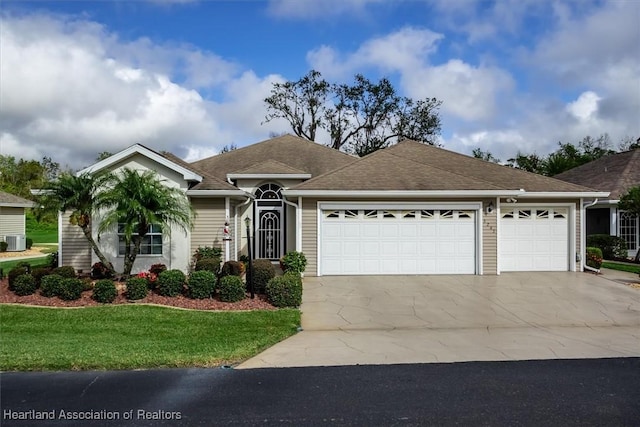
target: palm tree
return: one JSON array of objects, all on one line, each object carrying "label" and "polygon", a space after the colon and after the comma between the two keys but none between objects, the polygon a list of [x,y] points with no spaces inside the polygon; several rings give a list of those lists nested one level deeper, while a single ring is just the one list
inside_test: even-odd
[{"label": "palm tree", "polygon": [[176,226],[186,232],[193,224],[193,211],[183,191],[179,189],[165,185],[155,172],[148,170],[144,172],[130,169],[123,169],[120,173],[115,175],[110,189],[106,191],[100,205],[105,211],[99,229],[99,233],[118,228],[124,239],[124,277],[129,276],[141,247],[142,241],[149,231],[152,225],[159,226],[163,233],[169,233],[171,226]]},{"label": "palm tree", "polygon": [[69,222],[80,227],[95,254],[111,273],[115,273],[113,266],[99,248],[92,235],[92,215],[102,199],[102,192],[106,183],[112,179],[111,174],[104,174],[92,175],[88,173],[77,175],[69,173],[62,173],[57,180],[46,184],[38,201],[43,208],[50,211],[65,213],[71,211]]}]

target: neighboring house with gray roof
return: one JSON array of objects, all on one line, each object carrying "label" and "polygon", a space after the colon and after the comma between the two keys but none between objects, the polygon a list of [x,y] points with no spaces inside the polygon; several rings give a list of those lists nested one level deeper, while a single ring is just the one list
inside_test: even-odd
[{"label": "neighboring house with gray roof", "polygon": [[[140,145],[135,145],[90,167],[85,171],[114,170],[125,167],[155,170],[168,184],[184,189],[197,215],[193,230],[186,234],[178,230],[150,235],[135,266],[140,270],[162,261],[170,268],[187,269],[192,254],[200,246],[221,246],[225,260],[234,260],[247,253],[246,219],[250,224],[254,257],[276,261],[286,252],[295,250],[304,252],[308,260],[306,275],[410,274],[497,274],[508,271],[580,271],[584,258],[584,205],[609,193],[484,161],[413,141],[404,141],[361,159],[291,135],[285,135],[191,163],[185,162],[168,153],[158,153]],[[117,268],[122,263],[115,231],[112,236],[103,236],[100,243]],[[69,232],[61,230],[61,263],[75,263],[74,254],[64,251]],[[90,257],[80,268],[88,268],[96,257]]]},{"label": "neighboring house with gray roof", "polygon": [[610,196],[603,198],[598,198],[597,203],[587,206],[586,217],[586,235],[605,234],[622,237],[626,241],[629,257],[634,256],[640,248],[640,218],[618,209],[618,204],[620,197],[633,187],[640,186],[640,148],[633,150],[609,155],[572,169],[555,176],[554,178],[600,190],[609,192]]},{"label": "neighboring house with gray roof", "polygon": [[25,208],[30,208],[34,206],[33,202],[18,196],[8,193],[0,191],[0,241],[9,242],[9,250],[25,250],[20,245],[17,249],[14,242],[19,241],[26,242],[26,227]]}]

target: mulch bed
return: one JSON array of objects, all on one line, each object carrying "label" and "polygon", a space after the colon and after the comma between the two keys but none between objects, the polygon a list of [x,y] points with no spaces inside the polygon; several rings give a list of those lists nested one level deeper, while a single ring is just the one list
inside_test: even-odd
[{"label": "mulch bed", "polygon": [[6,278],[0,282],[0,303],[21,304],[37,306],[66,308],[124,304],[152,304],[185,309],[217,311],[242,310],[273,310],[277,308],[268,303],[264,295],[256,295],[255,299],[251,299],[247,293],[247,299],[234,303],[226,303],[213,298],[198,300],[182,296],[172,297],[167,297],[151,292],[144,299],[133,301],[127,300],[122,289],[118,290],[118,295],[112,304],[102,304],[91,299],[92,291],[84,291],[80,299],[73,301],[64,301],[57,297],[43,297],[37,290],[35,294],[24,296],[17,296],[8,289],[8,282]]}]

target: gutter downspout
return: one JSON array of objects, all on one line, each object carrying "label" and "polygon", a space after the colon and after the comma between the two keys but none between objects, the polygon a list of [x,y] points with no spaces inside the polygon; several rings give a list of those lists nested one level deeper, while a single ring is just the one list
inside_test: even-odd
[{"label": "gutter downspout", "polygon": [[234,234],[237,236],[234,240],[234,257],[237,262],[238,246],[238,241],[241,237],[242,233],[242,229],[238,234],[238,208],[247,205],[254,200],[253,196],[247,193],[247,200],[244,202],[235,206],[234,209]]},{"label": "gutter downspout", "polygon": [[[289,201],[283,196],[283,202],[288,205],[294,207],[296,210],[296,220],[295,224],[296,236],[296,246],[295,250],[298,252],[301,252],[301,213],[300,205]],[[300,204],[300,197],[298,202]]]},{"label": "gutter downspout", "polygon": [[596,274],[600,274],[600,270],[586,265],[585,258],[586,260],[586,208],[593,206],[598,203],[599,198],[594,198],[593,202],[587,203],[583,203],[581,198],[581,210],[580,214],[581,218],[581,241],[582,251],[580,251],[584,253],[584,256],[581,255],[580,264],[582,271],[587,270],[595,272]]}]

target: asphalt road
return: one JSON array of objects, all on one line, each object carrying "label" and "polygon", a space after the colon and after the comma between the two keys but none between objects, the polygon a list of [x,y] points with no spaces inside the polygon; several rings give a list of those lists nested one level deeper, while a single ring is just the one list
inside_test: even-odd
[{"label": "asphalt road", "polygon": [[[358,425],[367,426],[478,425],[640,426],[640,358],[621,359],[557,360],[514,362],[473,362],[467,363],[241,370],[225,369],[177,369],[134,371],[104,371],[37,373],[1,373],[0,378],[0,404],[2,411],[1,426],[142,426],[249,425]],[[52,418],[38,421],[35,417]]]}]

